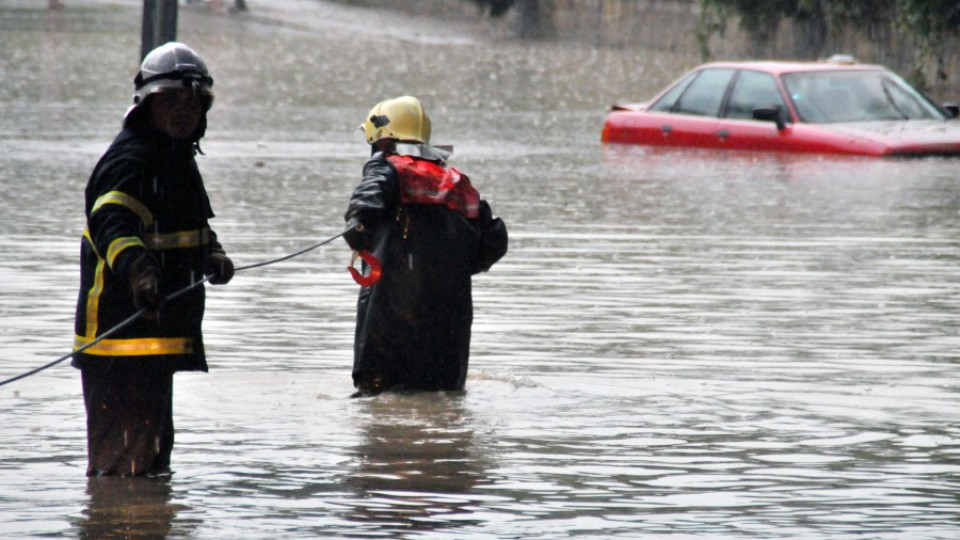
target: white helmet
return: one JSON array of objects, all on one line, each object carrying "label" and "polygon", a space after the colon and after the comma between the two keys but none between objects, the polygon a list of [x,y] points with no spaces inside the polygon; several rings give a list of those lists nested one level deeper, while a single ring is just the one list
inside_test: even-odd
[{"label": "white helmet", "polygon": [[125,121],[129,120],[133,113],[145,102],[147,97],[155,93],[189,88],[203,97],[204,113],[212,106],[213,98],[212,86],[213,81],[203,60],[190,47],[178,42],[169,42],[154,49],[146,55],[134,80],[135,88],[132,105],[125,115]]}]

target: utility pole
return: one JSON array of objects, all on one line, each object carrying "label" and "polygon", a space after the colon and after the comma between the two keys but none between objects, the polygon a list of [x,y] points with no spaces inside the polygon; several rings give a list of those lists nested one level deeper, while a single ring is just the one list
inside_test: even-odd
[{"label": "utility pole", "polygon": [[143,17],[142,21],[141,60],[153,49],[170,41],[175,41],[177,32],[177,18],[178,0],[144,0]]}]

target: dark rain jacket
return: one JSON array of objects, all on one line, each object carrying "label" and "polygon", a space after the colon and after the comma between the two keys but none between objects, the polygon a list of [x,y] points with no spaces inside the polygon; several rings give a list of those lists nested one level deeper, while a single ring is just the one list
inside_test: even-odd
[{"label": "dark rain jacket", "polygon": [[[82,347],[137,312],[131,296],[128,273],[132,261],[148,252],[159,264],[160,294],[165,297],[203,279],[206,260],[209,254],[222,249],[208,223],[213,214],[196,162],[193,143],[177,142],[149,127],[127,127],[119,134],[95,167],[85,191],[86,227],[81,244],[81,282],[75,322],[75,349]],[[205,295],[204,286],[198,286],[161,306],[158,317],[153,320],[142,317],[74,358],[73,365],[83,369],[108,366],[115,362],[146,361],[172,370],[207,370],[201,332]]]},{"label": "dark rain jacket", "polygon": [[364,167],[362,181],[353,193],[345,218],[348,228],[361,224],[367,232],[372,253],[381,260],[382,278],[372,286],[362,288],[358,298],[353,376],[355,384],[378,376],[383,378],[384,387],[457,390],[463,388],[467,371],[473,314],[471,276],[488,269],[507,252],[507,232],[503,220],[492,218],[490,208],[471,185],[467,177],[445,163],[446,153],[430,146],[399,143],[383,152],[376,151]]}]

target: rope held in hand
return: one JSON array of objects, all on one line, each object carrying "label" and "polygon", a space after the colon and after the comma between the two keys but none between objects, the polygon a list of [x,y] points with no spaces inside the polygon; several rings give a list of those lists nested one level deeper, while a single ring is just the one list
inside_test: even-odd
[{"label": "rope held in hand", "polygon": [[[33,375],[56,365],[93,346],[131,324],[146,312],[148,308],[141,308],[131,316],[105,332],[89,343],[47,364],[17,376],[1,381],[0,386],[6,385]],[[272,260],[236,267],[234,272],[238,272],[271,265],[302,255],[332,242],[343,235],[343,232],[300,250]],[[170,301],[195,288],[207,282],[212,276],[206,276],[201,280],[197,281],[167,296],[163,301]]]}]

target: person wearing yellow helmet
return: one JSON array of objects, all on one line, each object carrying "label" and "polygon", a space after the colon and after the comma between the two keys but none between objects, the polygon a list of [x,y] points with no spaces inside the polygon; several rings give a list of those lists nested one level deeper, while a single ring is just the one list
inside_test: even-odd
[{"label": "person wearing yellow helmet", "polygon": [[367,142],[372,145],[382,140],[391,140],[429,144],[432,128],[431,121],[417,98],[410,96],[403,96],[380,102],[371,110],[361,127],[365,134]]},{"label": "person wearing yellow helmet", "polygon": [[467,374],[472,320],[472,275],[489,270],[507,251],[508,237],[504,221],[493,217],[490,205],[482,199],[466,175],[447,163],[450,152],[430,145],[431,121],[419,100],[409,95],[382,101],[371,109],[361,127],[371,148],[371,157],[363,167],[363,178],[353,192],[345,216],[347,224],[343,237],[354,251],[370,251],[381,261],[382,273],[379,282],[362,287],[358,297],[354,361],[352,377],[358,396],[371,396],[388,389],[463,390]]}]

